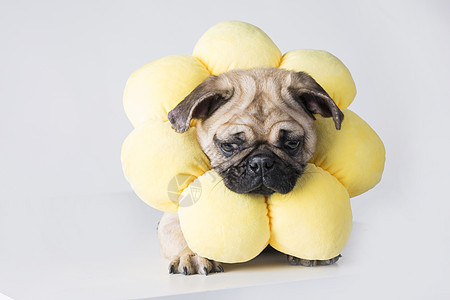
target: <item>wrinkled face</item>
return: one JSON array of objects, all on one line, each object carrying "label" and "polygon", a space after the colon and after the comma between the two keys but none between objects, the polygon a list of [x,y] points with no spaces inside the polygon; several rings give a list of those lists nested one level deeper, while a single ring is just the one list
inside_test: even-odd
[{"label": "wrinkled face", "polygon": [[338,129],[343,118],[342,113],[322,88],[309,75],[279,69],[266,68],[262,69],[229,71],[217,77],[213,75],[200,85],[173,110],[169,114],[169,119],[176,131],[181,132],[188,130],[192,118],[199,119],[196,126],[199,144],[210,160],[212,166],[222,177],[225,185],[231,190],[238,193],[256,193],[266,195],[276,192],[285,194],[291,191],[304,170],[306,164],[313,154],[316,142],[316,137],[313,125],[314,120],[313,113],[318,113],[327,117],[333,117]]}]

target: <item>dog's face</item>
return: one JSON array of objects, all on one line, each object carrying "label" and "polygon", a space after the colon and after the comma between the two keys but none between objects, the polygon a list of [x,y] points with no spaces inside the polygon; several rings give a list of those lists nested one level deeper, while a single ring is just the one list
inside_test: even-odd
[{"label": "dog's face", "polygon": [[188,130],[192,119],[199,119],[196,125],[198,140],[203,150],[210,160],[212,166],[222,177],[226,186],[231,190],[238,193],[256,193],[266,195],[276,192],[284,194],[290,192],[303,172],[308,161],[314,153],[316,141],[316,134],[313,126],[314,118],[313,114],[319,114],[325,117],[332,117],[335,123],[336,129],[340,129],[344,116],[334,102],[313,78],[304,73],[272,68],[259,68],[250,70],[233,70],[217,76],[211,76],[196,88],[169,113],[169,120],[176,131],[181,133]]}]

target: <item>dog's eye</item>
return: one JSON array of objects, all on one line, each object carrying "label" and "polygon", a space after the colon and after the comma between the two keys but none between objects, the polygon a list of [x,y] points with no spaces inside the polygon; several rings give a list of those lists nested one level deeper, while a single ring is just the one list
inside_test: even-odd
[{"label": "dog's eye", "polygon": [[288,141],[285,143],[285,147],[289,150],[294,150],[298,148],[300,144],[300,141]]},{"label": "dog's eye", "polygon": [[220,146],[221,149],[225,154],[230,155],[237,149],[237,145],[236,144],[228,143],[224,143],[220,144]]}]

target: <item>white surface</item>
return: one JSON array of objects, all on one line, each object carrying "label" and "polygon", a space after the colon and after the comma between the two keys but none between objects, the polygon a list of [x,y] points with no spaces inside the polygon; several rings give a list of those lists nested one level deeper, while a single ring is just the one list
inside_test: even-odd
[{"label": "white surface", "polygon": [[[23,232],[21,237],[6,233],[8,244],[2,250],[2,268],[0,278],[2,291],[14,299],[145,299],[150,297],[193,293],[192,299],[200,297],[226,299],[233,297],[258,294],[264,297],[274,297],[278,294],[286,296],[297,292],[309,299],[332,295],[339,300],[348,295],[352,298],[377,299],[389,295],[393,298],[411,297],[424,298],[448,298],[450,291],[448,284],[448,262],[435,247],[446,243],[425,245],[419,241],[438,243],[437,236],[432,235],[427,237],[418,231],[419,226],[407,218],[373,205],[372,214],[379,217],[370,217],[361,204],[363,200],[375,203],[380,194],[353,200],[355,222],[352,237],[344,251],[342,260],[330,267],[306,268],[288,265],[284,255],[273,252],[266,253],[251,262],[233,265],[224,265],[225,273],[201,276],[168,275],[168,262],[160,257],[156,231],[156,225],[160,214],[131,195],[118,194],[101,196],[47,199],[32,209],[42,211],[41,219],[29,220],[29,225],[21,231],[16,228],[13,232]],[[9,211],[17,216],[26,207],[11,207]],[[428,257],[429,253],[437,254],[435,259]],[[364,223],[359,216],[366,214]],[[436,234],[446,231],[438,228]],[[396,198],[386,199],[392,202]]]},{"label": "white surface", "polygon": [[[450,61],[450,5],[444,1],[377,1],[351,1],[344,3],[333,1],[229,1],[213,4],[209,1],[102,1],[80,3],[3,1],[0,11],[0,142],[0,292],[15,299],[129,299],[198,292],[192,298],[206,298],[300,296],[311,298],[410,298],[449,299],[450,208],[448,190],[450,160],[449,105]],[[159,213],[137,200],[122,175],[119,156],[121,143],[131,129],[122,108],[121,97],[126,80],[133,70],[155,59],[172,54],[189,54],[200,35],[213,24],[228,19],[244,20],[261,27],[275,42],[283,52],[297,48],[326,49],[341,58],[351,71],[358,87],[358,95],[350,108],[364,118],[377,132],[385,143],[387,151],[386,169],[381,184],[371,191],[352,200],[355,224],[351,240],[343,252],[344,258],[335,266],[313,269],[287,266],[282,256],[266,256],[245,264],[227,265],[225,274],[207,276],[168,276],[166,261],[159,257],[155,229]]]}]

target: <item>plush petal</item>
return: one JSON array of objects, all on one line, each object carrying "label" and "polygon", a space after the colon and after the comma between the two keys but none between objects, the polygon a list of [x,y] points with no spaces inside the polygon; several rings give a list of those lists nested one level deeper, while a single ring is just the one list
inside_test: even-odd
[{"label": "plush petal", "polygon": [[352,102],[356,94],[356,86],[350,73],[346,66],[336,57],[328,52],[317,50],[303,49],[290,51],[284,54],[279,68],[301,72],[299,71],[305,72],[312,76],[325,90],[338,106],[340,108],[347,108]]},{"label": "plush petal", "polygon": [[187,185],[210,169],[208,161],[197,142],[195,128],[192,128],[184,134],[178,134],[173,131],[168,121],[150,120],[132,131],[125,141],[122,148],[122,165],[125,176],[138,196],[149,205],[157,209],[170,212],[176,212],[178,205],[178,196]]},{"label": "plush petal", "polygon": [[285,195],[279,194],[272,195],[268,201],[271,224],[271,232],[270,245],[281,252],[301,258],[313,260],[324,260],[336,257],[347,243],[352,229],[352,217],[349,196],[344,186],[334,177],[327,172],[309,163],[304,174],[299,180],[293,191]]},{"label": "plush petal", "polygon": [[135,71],[128,80],[125,89],[123,99],[124,107],[127,115],[134,127],[136,127],[151,119],[156,120],[167,120],[168,112],[172,109],[182,100],[198,85],[206,79],[210,74],[199,60],[189,55],[175,55],[162,58],[146,65]]},{"label": "plush petal", "polygon": [[336,130],[331,119],[318,116],[315,122],[318,137],[317,148],[311,162],[329,172],[339,180],[347,189],[351,198],[361,194],[375,186],[380,180],[384,169],[385,157],[385,149],[383,143],[375,132],[368,124],[352,111],[345,109],[343,111],[345,117],[340,131]]},{"label": "plush petal", "polygon": [[185,238],[189,246],[193,251],[201,256],[221,262],[234,263],[247,261],[255,257],[267,246],[270,234],[269,221],[267,214],[267,207],[264,196],[251,194],[237,194],[226,188],[220,176],[214,171],[209,171],[191,184],[181,195],[179,214],[181,227]]},{"label": "plush petal", "polygon": [[259,67],[278,67],[281,59],[281,52],[273,42],[262,30],[255,26],[247,23],[235,21],[226,21],[218,24],[210,28],[200,39],[194,47],[193,55],[205,64],[212,74],[217,75],[226,71],[237,68],[248,69]]}]

